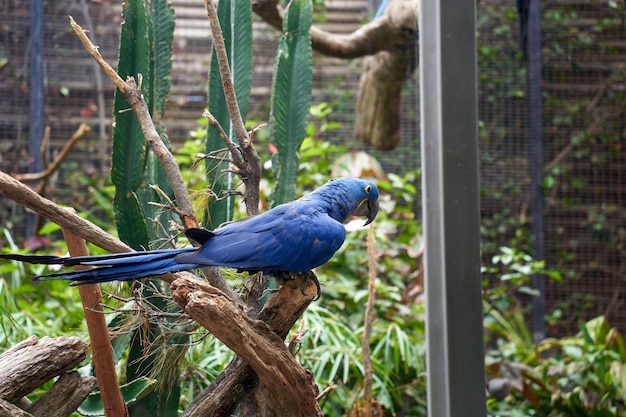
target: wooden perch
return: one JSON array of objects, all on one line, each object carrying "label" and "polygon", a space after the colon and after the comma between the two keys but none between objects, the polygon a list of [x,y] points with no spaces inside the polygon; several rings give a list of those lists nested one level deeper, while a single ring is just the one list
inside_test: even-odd
[{"label": "wooden perch", "polygon": [[184,417],[207,415],[219,416],[230,415],[230,408],[238,402],[256,382],[257,376],[259,383],[255,404],[257,416],[285,415],[296,416],[322,416],[321,411],[316,401],[317,388],[310,373],[300,366],[287,348],[283,340],[291,327],[316,295],[316,287],[312,279],[307,281],[306,296],[301,293],[300,280],[287,281],[276,296],[270,300],[260,315],[260,320],[255,320],[246,315],[242,307],[234,305],[225,295],[215,288],[198,281],[179,279],[172,283],[171,288],[174,299],[181,308],[240,356],[230,363],[217,380],[184,413]]},{"label": "wooden perch", "polygon": [[[312,49],[325,55],[345,59],[351,59],[371,55],[383,50],[396,50],[401,46],[406,46],[417,33],[417,18],[415,18],[415,25],[400,23],[401,19],[383,14],[380,18],[372,20],[348,35],[338,35],[324,30],[317,26],[311,26],[311,39]],[[266,22],[278,30],[282,30],[282,23],[284,11],[277,0],[252,0],[252,10]],[[408,0],[412,2],[417,11],[417,0]],[[411,30],[406,30],[409,25]]]},{"label": "wooden perch", "polygon": [[44,337],[40,339],[35,336],[34,335],[14,346],[0,355],[0,398],[12,402],[28,394],[49,380],[75,367],[86,358],[85,352],[89,346],[76,337],[64,337],[54,338]]}]

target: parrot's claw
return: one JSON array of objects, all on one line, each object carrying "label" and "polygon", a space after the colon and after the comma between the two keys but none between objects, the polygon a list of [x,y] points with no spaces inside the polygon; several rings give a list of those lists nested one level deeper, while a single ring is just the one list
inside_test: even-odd
[{"label": "parrot's claw", "polygon": [[314,283],[316,286],[316,291],[317,289],[316,295],[313,299],[313,301],[317,301],[321,296],[321,287],[318,279],[316,275],[312,271],[304,272],[304,276],[301,282],[301,293],[306,296],[307,295],[305,291],[308,279],[312,279]]}]

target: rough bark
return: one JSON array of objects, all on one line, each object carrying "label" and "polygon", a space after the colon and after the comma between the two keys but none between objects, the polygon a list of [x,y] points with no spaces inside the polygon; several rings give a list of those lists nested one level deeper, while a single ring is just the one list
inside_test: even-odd
[{"label": "rough bark", "polygon": [[91,376],[81,376],[75,371],[69,373],[65,373],[61,375],[50,389],[41,397],[27,408],[26,411],[36,417],[40,416],[51,417],[66,417],[76,410],[89,394],[96,385],[96,378]]},{"label": "rough bark", "polygon": [[[356,130],[357,135],[362,141],[382,150],[392,150],[398,145],[400,137],[401,92],[403,84],[412,74],[417,64],[418,18],[418,0],[389,0],[381,16],[365,24],[350,34],[334,34],[326,31],[317,26],[312,26],[310,30],[312,49],[324,55],[345,59],[366,57],[360,83],[358,96]],[[277,0],[252,0],[253,9],[265,22],[282,31],[283,10]]]},{"label": "rough bark", "polygon": [[355,125],[357,135],[362,141],[382,150],[392,150],[399,144],[400,140],[402,90],[409,65],[409,56],[405,54],[399,54],[383,51],[364,59],[364,70],[360,78],[359,91],[357,102],[357,112]]},{"label": "rough bark", "polygon": [[418,5],[416,0],[390,0],[382,18],[386,21],[392,33],[401,33],[405,35],[404,42],[402,38],[396,38],[391,40],[392,46],[387,50],[382,50],[365,58],[359,86],[357,105],[356,132],[361,141],[369,144],[380,150],[392,150],[399,144],[401,127],[401,108],[402,88],[406,79],[413,73],[417,63],[417,33]]},{"label": "rough bark", "polygon": [[[184,413],[185,417],[210,415],[215,416],[230,415],[235,405],[258,384],[265,397],[255,396],[256,416],[282,415],[299,416],[318,416],[323,415],[316,400],[317,389],[311,374],[299,365],[287,348],[283,340],[295,322],[316,295],[317,288],[313,280],[307,280],[303,295],[300,286],[301,279],[286,282],[276,295],[270,299],[260,314],[258,321],[246,315],[242,307],[231,302],[218,290],[202,282],[187,280],[176,280],[171,287],[175,301],[191,316],[215,335],[238,355],[206,391],[202,393]],[[224,327],[226,320],[232,324]]]},{"label": "rough bark", "polygon": [[[324,30],[317,26],[311,26],[311,39],[312,49],[324,55],[345,59],[351,59],[371,55],[381,51],[397,50],[399,45],[406,45],[415,34],[407,31],[404,23],[399,24],[401,19],[384,16],[373,20],[365,24],[350,34],[335,34]],[[253,11],[269,24],[278,30],[282,30],[282,21],[284,11],[277,0],[252,0]],[[403,1],[411,1],[417,9],[417,0],[399,0]],[[411,26],[416,33],[417,21],[415,17],[415,25]],[[409,13],[410,18],[417,13]]]},{"label": "rough bark", "polygon": [[77,337],[64,337],[54,338],[44,337],[39,339],[34,335],[19,343],[0,355],[0,398],[12,402],[28,394],[49,380],[77,366],[86,357],[85,353],[88,346]]},{"label": "rough bark", "polygon": [[13,404],[0,398],[0,417],[34,417],[33,415],[25,411]]}]

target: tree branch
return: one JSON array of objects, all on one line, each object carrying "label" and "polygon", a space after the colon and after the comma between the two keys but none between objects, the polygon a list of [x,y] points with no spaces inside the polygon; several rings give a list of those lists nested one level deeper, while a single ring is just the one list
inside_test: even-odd
[{"label": "tree branch", "polygon": [[[260,158],[252,143],[251,136],[247,131],[243,122],[237,101],[223,37],[215,6],[213,0],[204,0],[213,37],[213,45],[216,55],[227,105],[234,132],[239,144],[244,162],[240,163],[239,158],[233,154],[233,162],[238,169],[237,173],[245,185],[244,200],[248,216],[258,214],[259,199],[260,191],[259,187],[261,175],[261,169]],[[231,152],[234,146],[227,137],[222,137]]]},{"label": "tree branch", "polygon": [[39,338],[32,336],[0,354],[0,398],[12,402],[30,393],[44,383],[68,370],[75,368],[79,363],[85,359],[88,346],[77,337]]},{"label": "tree branch", "polygon": [[[417,2],[412,0],[401,0],[408,5],[403,7],[410,12],[403,13],[404,19],[386,14],[367,23],[348,35],[338,35],[324,30],[317,26],[310,27],[312,49],[325,55],[345,59],[351,59],[371,55],[381,51],[391,51],[406,50],[407,46],[415,39],[417,32]],[[278,30],[282,30],[282,21],[284,11],[277,0],[252,0],[252,10],[269,24]],[[411,13],[410,8],[414,8],[415,12]]]},{"label": "tree branch", "polygon": [[[95,284],[77,286],[83,307],[92,349],[92,360],[97,378],[106,417],[123,417],[129,415],[119,387],[108,330],[103,310],[100,286]],[[71,256],[89,256],[88,250],[83,239],[64,229],[62,231]],[[78,265],[73,269],[89,269],[90,267]]]},{"label": "tree branch", "polygon": [[[76,131],[65,144],[60,152],[51,164],[44,162],[46,166],[43,172],[36,173],[14,174],[14,177],[19,180],[24,182],[42,180],[48,177],[55,171],[70,152],[78,141],[91,131],[91,128],[83,122]],[[42,149],[48,141],[44,140],[42,143]],[[49,127],[46,131],[49,138]],[[42,157],[42,161],[47,161],[45,157]],[[42,155],[46,153],[42,151]]]},{"label": "tree branch", "polygon": [[0,171],[0,192],[18,203],[77,235],[112,253],[127,252],[134,250],[130,247],[117,239],[99,227],[73,213],[69,212],[65,209],[52,201],[41,196],[35,192],[29,187],[4,172]]},{"label": "tree branch", "polygon": [[[235,405],[246,395],[252,392],[259,381],[254,369],[247,361],[255,362],[254,358],[250,359],[249,352],[241,352],[244,357],[236,357],[207,389],[199,395],[183,414],[184,417],[198,417],[210,414],[214,416],[230,416]],[[307,279],[303,295],[302,284],[303,276],[297,279],[286,281],[277,294],[270,298],[258,317],[261,322],[246,317],[240,307],[241,313],[236,314],[237,322],[245,326],[251,325],[252,329],[246,328],[245,332],[252,331],[256,333],[255,326],[265,328],[264,321],[271,330],[270,340],[286,349],[285,345],[282,341],[316,295],[317,288],[313,279]],[[204,294],[204,286],[194,287],[184,281],[178,280],[171,285],[172,292],[177,303],[183,307],[193,292],[195,300],[211,297],[219,301],[219,294]],[[210,311],[199,308],[185,308],[186,312],[204,326],[219,327],[221,322]],[[292,357],[287,362],[298,371],[291,372],[302,375],[300,366]],[[286,411],[274,415],[298,415]],[[268,365],[274,364],[275,358],[266,359]],[[240,331],[232,328],[221,330],[229,332]],[[251,346],[252,350],[259,351],[261,346]],[[273,372],[282,372],[281,367],[273,369]],[[283,389],[282,395],[293,394]],[[301,383],[310,386],[311,382],[307,380]],[[268,373],[262,369],[265,374],[264,381],[268,378]],[[316,397],[312,392],[307,392],[308,396]],[[316,407],[308,410],[318,412]],[[269,379],[274,379],[275,375],[270,375]],[[272,345],[271,352],[277,348]],[[276,341],[277,334],[281,342]],[[281,376],[276,381],[283,381]],[[221,335],[215,334],[221,340]],[[307,400],[311,406],[311,400]]]}]

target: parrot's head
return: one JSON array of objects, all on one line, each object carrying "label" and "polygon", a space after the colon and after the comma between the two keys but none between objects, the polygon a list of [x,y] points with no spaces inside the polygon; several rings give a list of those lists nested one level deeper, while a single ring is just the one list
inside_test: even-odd
[{"label": "parrot's head", "polygon": [[343,222],[350,216],[363,216],[367,219],[365,225],[370,224],[375,218],[378,212],[379,207],[378,202],[379,193],[376,185],[370,181],[357,178],[335,178],[330,181],[323,187],[324,191],[330,191],[334,203],[338,206],[343,206]]},{"label": "parrot's head", "polygon": [[351,214],[355,216],[363,216],[367,219],[364,225],[368,225],[374,220],[377,215],[379,207],[378,202],[378,197],[379,195],[377,186],[371,182],[363,180],[359,180],[360,184],[360,197],[361,199],[356,208]]}]

